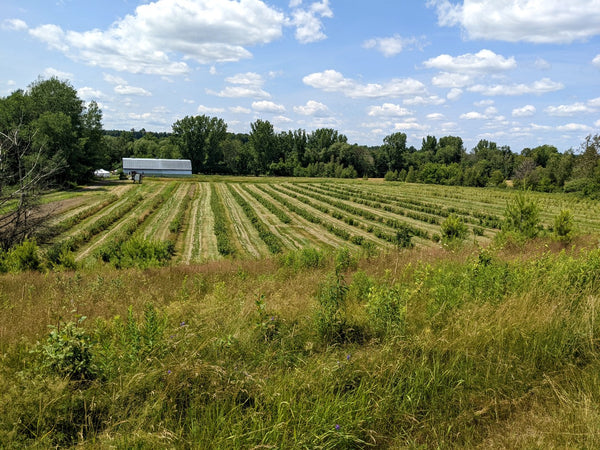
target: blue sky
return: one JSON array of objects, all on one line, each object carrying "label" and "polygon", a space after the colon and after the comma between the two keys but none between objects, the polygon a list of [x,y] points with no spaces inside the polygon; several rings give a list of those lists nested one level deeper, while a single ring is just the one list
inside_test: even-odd
[{"label": "blue sky", "polygon": [[25,87],[38,78],[55,76],[69,81],[85,101],[96,100],[101,106],[105,129],[142,129],[168,132],[175,121],[187,115],[203,114],[224,118],[232,132],[248,132],[255,119],[269,120],[277,130],[333,128],[346,135],[351,143],[379,145],[387,134],[405,131],[409,143],[419,148],[424,136],[461,135],[468,150],[484,138],[518,151],[543,144],[553,144],[561,151],[578,148],[586,135],[600,133],[600,0],[431,0],[427,1],[271,0],[109,0],[4,0],[0,20],[0,96]]}]

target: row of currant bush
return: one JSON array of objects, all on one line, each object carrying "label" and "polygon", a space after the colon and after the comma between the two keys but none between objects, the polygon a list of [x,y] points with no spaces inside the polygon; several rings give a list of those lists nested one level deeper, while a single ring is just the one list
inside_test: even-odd
[{"label": "row of currant bush", "polygon": [[166,264],[174,254],[174,244],[170,241],[162,242],[143,239],[139,236],[134,237],[141,227],[171,196],[176,186],[175,182],[171,184],[155,197],[143,214],[129,220],[120,227],[118,234],[112,236],[110,241],[97,249],[94,253],[96,257],[104,262],[112,264],[115,268],[138,267],[144,268],[152,266],[158,266]]},{"label": "row of currant bush", "polygon": [[51,255],[50,259],[59,265],[66,252],[75,252],[85,243],[91,239],[96,235],[108,229],[116,222],[121,219],[143,200],[141,194],[137,193],[126,200],[122,205],[95,221],[88,227],[65,240],[55,243],[48,251]]},{"label": "row of currant bush", "polygon": [[210,204],[214,219],[214,231],[217,242],[217,248],[219,253],[224,256],[235,255],[235,249],[232,245],[229,236],[227,215],[215,185],[211,183],[211,195]]},{"label": "row of currant bush", "polygon": [[[317,194],[305,192],[296,187],[294,194],[297,195],[301,192],[313,198],[322,202],[334,203],[334,206],[342,209],[352,214],[360,216],[372,222],[380,223],[396,230],[396,234],[391,234],[379,228],[375,228],[373,224],[364,225],[352,218],[348,218],[337,212],[330,212],[330,215],[352,225],[357,226],[366,231],[373,234],[378,238],[386,241],[401,247],[408,247],[412,245],[407,243],[407,239],[410,240],[410,236],[417,236],[424,239],[430,239],[429,233],[417,227],[406,224],[395,219],[376,215],[363,209],[354,207],[340,202],[336,202],[327,197],[320,196]],[[287,189],[294,189],[286,185]]]},{"label": "row of currant bush", "polygon": [[238,203],[253,226],[257,231],[260,237],[267,246],[270,252],[273,254],[281,253],[283,251],[284,245],[280,238],[272,233],[267,226],[258,216],[252,207],[235,189],[232,185],[228,184],[228,189],[236,201]]},{"label": "row of currant bush", "polygon": [[[400,198],[396,196],[367,192],[345,185],[343,190],[330,184],[324,184],[323,189],[343,195],[347,200],[386,210],[418,220],[423,220],[416,213],[412,213],[413,210],[445,218],[452,214],[463,216],[463,221],[476,225],[497,229],[501,228],[501,219],[496,215],[478,211],[472,211],[452,206],[445,207],[435,204],[409,198]],[[396,205],[407,210],[394,208],[390,205]],[[422,221],[431,223],[428,218]],[[371,204],[364,202],[371,201]],[[436,220],[436,225],[440,222]]]},{"label": "row of currant bush", "polygon": [[86,219],[96,214],[107,207],[116,202],[120,198],[114,194],[110,194],[104,201],[85,209],[53,226],[53,234],[57,235],[65,232],[72,228]]},{"label": "row of currant bush", "polygon": [[182,230],[183,224],[190,205],[192,199],[187,192],[183,199],[178,208],[179,208],[177,214],[172,220],[169,225],[169,229],[170,233],[177,234]]},{"label": "row of currant bush", "polygon": [[[358,245],[364,245],[366,241],[361,237],[352,235],[348,232],[328,222],[322,220],[305,209],[300,207],[289,201],[282,196],[269,190],[268,194],[277,201],[291,211],[297,214],[306,220],[314,224],[321,226],[331,233],[342,239]],[[286,192],[286,194],[310,206],[314,206],[305,202],[302,198],[298,198],[295,194]],[[324,210],[316,208],[322,212],[329,213],[329,210]],[[265,192],[265,187],[256,185]],[[270,185],[271,189],[275,188],[274,186]]]},{"label": "row of currant bush", "polygon": [[245,192],[249,194],[255,199],[262,205],[277,217],[282,223],[286,224],[290,224],[292,220],[285,212],[267,199],[258,193],[244,185],[241,185]]}]

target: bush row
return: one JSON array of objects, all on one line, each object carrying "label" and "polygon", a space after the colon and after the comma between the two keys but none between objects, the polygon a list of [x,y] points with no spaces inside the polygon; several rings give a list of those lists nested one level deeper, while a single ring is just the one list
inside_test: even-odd
[{"label": "bush row", "polygon": [[267,226],[258,216],[255,211],[249,203],[233,188],[231,184],[228,184],[229,191],[240,206],[244,212],[244,213],[258,232],[259,236],[267,246],[270,252],[273,254],[281,253],[284,247],[284,245],[280,238],[272,233]]},{"label": "bush row", "polygon": [[253,190],[242,184],[242,189],[253,197],[273,214],[278,217],[281,222],[285,224],[291,224],[291,218],[281,209],[261,195]]},{"label": "bush row", "polygon": [[214,231],[216,238],[218,251],[222,256],[235,255],[235,250],[232,245],[229,238],[228,223],[226,212],[219,195],[214,184],[211,183],[211,198],[210,202],[214,220]]}]

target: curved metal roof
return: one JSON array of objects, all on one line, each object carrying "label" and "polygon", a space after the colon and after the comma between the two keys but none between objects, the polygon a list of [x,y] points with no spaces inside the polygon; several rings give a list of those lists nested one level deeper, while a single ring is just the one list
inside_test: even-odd
[{"label": "curved metal roof", "polygon": [[184,159],[162,159],[140,158],[123,158],[123,171],[140,170],[173,170],[191,172],[192,168],[190,160]]}]

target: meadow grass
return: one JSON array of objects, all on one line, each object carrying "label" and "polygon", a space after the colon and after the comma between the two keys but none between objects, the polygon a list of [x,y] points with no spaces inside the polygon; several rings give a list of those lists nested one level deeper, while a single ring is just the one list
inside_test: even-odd
[{"label": "meadow grass", "polygon": [[585,236],[569,247],[541,239],[516,249],[493,250],[470,246],[403,250],[360,256],[343,249],[330,253],[316,249],[306,249],[258,261],[221,261],[195,266],[116,270],[104,265],[88,271],[7,274],[0,276],[0,441],[3,448],[37,447],[126,448],[463,448],[599,447],[600,443],[600,366],[599,362],[600,302],[600,252],[594,244],[598,237]]}]

